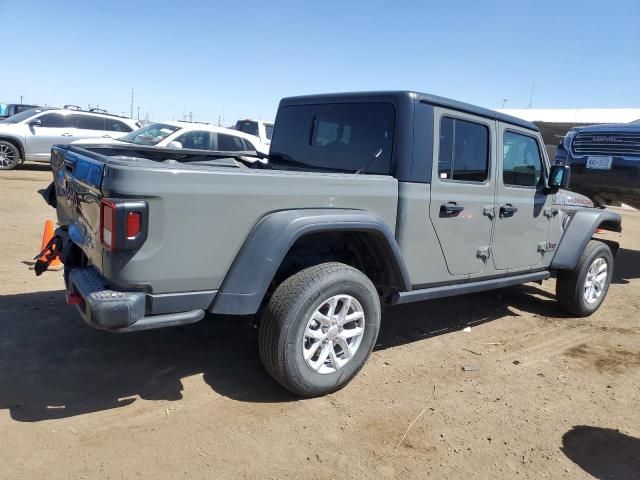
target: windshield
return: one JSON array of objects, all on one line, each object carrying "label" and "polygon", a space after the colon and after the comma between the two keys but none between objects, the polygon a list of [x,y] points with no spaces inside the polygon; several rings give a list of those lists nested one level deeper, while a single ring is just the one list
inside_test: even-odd
[{"label": "windshield", "polygon": [[161,123],[153,123],[133,131],[122,137],[118,138],[118,140],[134,144],[143,145],[156,145],[172,134],[180,129],[180,127]]},{"label": "windshield", "polygon": [[43,109],[34,108],[17,114],[9,117],[0,123],[5,123],[14,124],[20,122],[29,118],[35,115],[46,110]]},{"label": "windshield", "polygon": [[266,135],[267,139],[271,140],[273,132],[274,126],[273,124],[265,124]]}]

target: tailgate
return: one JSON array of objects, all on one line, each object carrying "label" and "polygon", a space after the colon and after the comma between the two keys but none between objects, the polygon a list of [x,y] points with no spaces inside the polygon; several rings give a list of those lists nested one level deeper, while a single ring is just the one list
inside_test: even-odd
[{"label": "tailgate", "polygon": [[102,194],[100,189],[105,162],[97,155],[93,157],[75,152],[64,146],[53,146],[51,160],[56,197],[56,205],[58,224],[62,227],[67,227],[69,235],[75,244],[81,247],[94,266],[102,267],[102,248],[98,237],[100,218],[100,202]]}]

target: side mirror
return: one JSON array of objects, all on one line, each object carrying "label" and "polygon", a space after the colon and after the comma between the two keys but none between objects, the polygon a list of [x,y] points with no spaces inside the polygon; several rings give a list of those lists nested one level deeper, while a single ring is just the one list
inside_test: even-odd
[{"label": "side mirror", "polygon": [[32,127],[38,126],[41,126],[42,124],[42,123],[40,119],[35,119],[28,122],[28,125]]},{"label": "side mirror", "polygon": [[553,165],[550,170],[548,185],[550,189],[556,191],[560,189],[564,189],[568,188],[570,179],[571,167],[568,165]]},{"label": "side mirror", "polygon": [[182,149],[183,147],[182,143],[177,141],[172,141],[168,143],[167,148]]}]

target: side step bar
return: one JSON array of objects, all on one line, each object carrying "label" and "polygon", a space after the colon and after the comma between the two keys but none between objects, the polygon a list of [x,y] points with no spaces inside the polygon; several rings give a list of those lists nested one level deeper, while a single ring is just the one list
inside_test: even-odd
[{"label": "side step bar", "polygon": [[538,272],[528,273],[524,274],[465,283],[420,289],[407,292],[399,292],[393,295],[391,299],[391,304],[402,304],[465,294],[474,293],[518,285],[530,282],[541,281],[550,278],[550,272],[546,271],[540,271]]}]

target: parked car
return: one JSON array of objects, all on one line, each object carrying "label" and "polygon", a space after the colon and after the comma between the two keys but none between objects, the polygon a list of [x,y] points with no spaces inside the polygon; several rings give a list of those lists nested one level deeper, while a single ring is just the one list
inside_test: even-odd
[{"label": "parked car", "polygon": [[268,153],[268,147],[260,142],[258,138],[238,131],[208,124],[177,121],[152,123],[116,139],[86,139],[72,142],[77,145],[130,143],[140,145],[175,148],[222,151],[256,151],[266,154]]},{"label": "parked car", "polygon": [[123,135],[137,128],[136,122],[131,119],[108,114],[62,108],[35,108],[14,115],[0,122],[0,170],[12,170],[25,161],[50,162],[51,149],[54,144],[68,144],[76,139],[87,138],[111,138]]},{"label": "parked car", "polygon": [[228,153],[188,152],[139,146],[86,149],[75,146],[55,146],[52,153],[53,181],[49,203],[57,208],[58,229],[35,273],[45,270],[52,255],[59,255],[64,263],[68,298],[89,325],[106,331],[126,332],[193,323],[202,320],[206,313],[259,316],[259,351],[267,371],[286,388],[301,396],[316,396],[339,390],[359,372],[375,345],[381,322],[381,304],[395,305],[494,289],[557,277],[556,290],[560,305],[573,316],[588,316],[601,306],[611,281],[617,243],[593,238],[596,228],[621,232],[621,215],[595,207],[587,198],[565,191],[571,167],[550,164],[538,128],[529,122],[449,99],[412,92],[374,92],[286,98],[280,102],[268,165],[251,163]]},{"label": "parked car", "polygon": [[252,135],[257,136],[263,144],[270,145],[274,127],[274,123],[258,120],[244,119],[246,120],[237,120],[235,128],[237,130]]},{"label": "parked car", "polygon": [[600,205],[610,204],[621,202],[640,209],[640,119],[626,124],[597,125],[574,128],[567,133],[557,150],[555,160],[557,164],[571,165],[572,169],[572,188],[577,192],[584,194]]},{"label": "parked car", "polygon": [[0,120],[4,119],[27,110],[40,107],[38,105],[18,104],[10,104],[0,103]]}]

